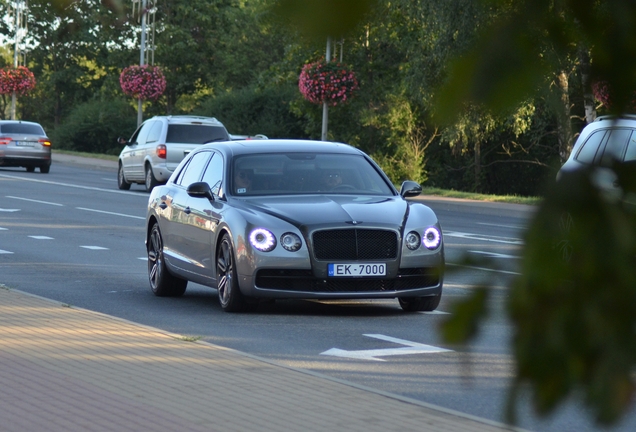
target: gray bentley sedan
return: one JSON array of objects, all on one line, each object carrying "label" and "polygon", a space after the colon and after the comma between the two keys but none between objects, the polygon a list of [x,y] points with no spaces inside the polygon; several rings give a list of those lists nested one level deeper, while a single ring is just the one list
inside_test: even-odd
[{"label": "gray bentley sedan", "polygon": [[405,199],[421,194],[420,184],[406,180],[398,191],[376,163],[362,151],[342,143],[294,140],[248,140],[206,144],[187,156],[176,169],[166,184],[153,188],[148,201],[146,240],[149,280],[152,291],[159,296],[179,296],[185,293],[188,281],[216,288],[222,309],[229,312],[253,311],[260,301],[275,299],[366,299],[397,298],[404,311],[430,311],[436,309],[441,299],[444,268],[444,247],[441,227],[435,213],[422,203]]}]

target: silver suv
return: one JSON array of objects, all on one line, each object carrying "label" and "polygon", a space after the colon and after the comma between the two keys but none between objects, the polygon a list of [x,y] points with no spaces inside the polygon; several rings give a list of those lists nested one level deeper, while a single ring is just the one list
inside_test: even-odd
[{"label": "silver suv", "polygon": [[152,190],[156,185],[165,183],[185,156],[202,144],[217,141],[229,141],[230,137],[224,125],[213,117],[181,116],[156,116],[145,121],[134,133],[128,141],[120,139],[120,143],[126,144],[119,156],[118,183],[119,189],[128,190],[132,183],[144,184],[147,191]]},{"label": "silver suv", "polygon": [[620,117],[606,116],[598,117],[595,121],[587,125],[582,131],[578,138],[568,159],[561,168],[557,175],[557,181],[565,173],[592,167],[592,182],[602,190],[609,191],[616,190],[618,185],[616,173],[610,168],[613,160],[634,164],[636,160],[636,115],[624,115]]},{"label": "silver suv", "polygon": [[51,164],[51,142],[40,124],[32,122],[17,120],[0,120],[0,166],[25,167],[28,172],[33,172],[37,166],[41,173],[49,173]]}]

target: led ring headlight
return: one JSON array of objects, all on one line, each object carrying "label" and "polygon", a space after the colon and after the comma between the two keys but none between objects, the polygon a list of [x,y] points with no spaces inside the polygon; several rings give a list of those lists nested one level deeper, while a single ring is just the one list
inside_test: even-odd
[{"label": "led ring headlight", "polygon": [[441,241],[441,234],[439,230],[435,227],[430,227],[425,230],[423,238],[423,243],[426,248],[432,250],[436,249],[440,245]]},{"label": "led ring headlight", "polygon": [[252,230],[249,237],[251,245],[256,249],[262,252],[268,252],[272,250],[276,247],[276,238],[270,231],[263,228],[257,228]]}]

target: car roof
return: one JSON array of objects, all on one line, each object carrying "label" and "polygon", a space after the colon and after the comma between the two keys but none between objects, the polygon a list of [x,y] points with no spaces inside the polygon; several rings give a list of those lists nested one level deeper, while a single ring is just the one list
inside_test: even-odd
[{"label": "car roof", "polygon": [[363,154],[363,152],[356,148],[344,143],[296,139],[253,139],[251,140],[213,143],[202,146],[201,149],[208,148],[213,148],[234,156],[258,153],[279,153],[284,152],[307,153],[318,153]]},{"label": "car roof", "polygon": [[0,120],[0,124],[16,124],[20,123],[36,125],[40,125],[39,123],[30,121],[18,120]]}]

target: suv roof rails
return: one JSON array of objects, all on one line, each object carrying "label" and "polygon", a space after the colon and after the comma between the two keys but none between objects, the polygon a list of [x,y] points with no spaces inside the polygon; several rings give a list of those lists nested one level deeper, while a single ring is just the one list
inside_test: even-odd
[{"label": "suv roof rails", "polygon": [[203,120],[208,120],[219,121],[214,117],[203,116],[189,115],[167,115],[169,116],[164,116],[169,119],[173,118],[178,119],[183,119],[187,118]]},{"label": "suv roof rails", "polygon": [[629,119],[636,120],[636,114],[622,114],[618,116],[616,115],[606,115],[597,117],[594,121],[601,121],[611,119]]}]

